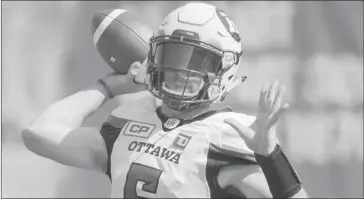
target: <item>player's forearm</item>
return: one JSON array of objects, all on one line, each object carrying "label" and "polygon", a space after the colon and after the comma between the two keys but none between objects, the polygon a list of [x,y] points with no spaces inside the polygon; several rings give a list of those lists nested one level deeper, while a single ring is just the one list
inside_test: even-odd
[{"label": "player's forearm", "polygon": [[289,161],[287,157],[281,149],[279,145],[277,145],[273,152],[269,156],[265,156],[256,154],[256,159],[258,163],[261,167],[265,177],[268,183],[269,189],[274,198],[297,198],[308,197],[302,186],[301,180],[299,179],[298,175],[292,165]]},{"label": "player's forearm", "polygon": [[67,136],[69,132],[81,126],[85,119],[98,109],[107,99],[106,93],[101,85],[95,84],[89,88],[78,92],[59,101],[53,104],[42,113],[26,130],[30,131],[40,137],[54,144],[59,144]]}]

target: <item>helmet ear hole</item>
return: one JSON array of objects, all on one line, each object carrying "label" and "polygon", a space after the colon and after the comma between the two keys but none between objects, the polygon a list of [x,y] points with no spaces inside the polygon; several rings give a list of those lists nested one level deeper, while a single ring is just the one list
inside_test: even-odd
[{"label": "helmet ear hole", "polygon": [[228,77],[229,82],[233,77],[235,75],[232,75]]}]

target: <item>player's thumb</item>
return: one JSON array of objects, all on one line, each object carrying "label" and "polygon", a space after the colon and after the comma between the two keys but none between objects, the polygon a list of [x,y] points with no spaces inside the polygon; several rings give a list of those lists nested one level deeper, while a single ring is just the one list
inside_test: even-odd
[{"label": "player's thumb", "polygon": [[141,67],[141,66],[140,62],[136,62],[138,61],[134,62],[130,65],[129,69],[128,74],[135,76],[136,76]]},{"label": "player's thumb", "polygon": [[131,75],[135,82],[140,83],[144,83],[145,76],[146,70],[146,59],[142,64],[138,62],[134,62],[130,67],[128,76],[129,75]]},{"label": "player's thumb", "polygon": [[251,141],[254,135],[254,131],[250,128],[243,125],[237,120],[236,119],[228,118],[230,119],[225,119],[224,122],[225,123],[229,125],[236,130],[243,139],[247,142]]}]

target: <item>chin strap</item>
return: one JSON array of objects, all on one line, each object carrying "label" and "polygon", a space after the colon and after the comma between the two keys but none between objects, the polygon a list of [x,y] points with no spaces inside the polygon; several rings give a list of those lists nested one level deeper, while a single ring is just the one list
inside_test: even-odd
[{"label": "chin strap", "polygon": [[221,99],[222,102],[226,97],[230,90],[231,90],[237,86],[238,85],[246,81],[247,77],[248,76],[243,76],[241,77],[234,77],[234,79],[232,83],[230,84],[229,85],[226,89],[226,90],[222,96]]}]

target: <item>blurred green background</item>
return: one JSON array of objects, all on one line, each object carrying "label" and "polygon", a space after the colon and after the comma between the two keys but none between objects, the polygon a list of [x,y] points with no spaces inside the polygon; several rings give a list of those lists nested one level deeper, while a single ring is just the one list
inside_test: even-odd
[{"label": "blurred green background", "polygon": [[[248,75],[248,81],[232,91],[225,103],[230,105],[238,111],[250,114],[255,114],[260,89],[264,84],[277,78],[287,86],[286,100],[291,103],[291,109],[281,121],[278,127],[281,142],[295,166],[310,196],[315,197],[363,197],[363,1],[305,2],[288,1],[274,2],[223,1],[225,2],[210,2],[225,10],[238,27],[243,39],[244,55],[239,73]],[[156,27],[159,21],[168,13],[186,2],[122,2],[72,1],[56,2],[4,1],[2,5],[2,177],[2,197],[109,197],[110,185],[106,176],[92,172],[66,167],[35,155],[25,149],[20,138],[20,131],[33,120],[50,104],[93,83],[98,78],[110,71],[97,52],[93,44],[91,30],[91,18],[98,9],[122,8],[136,11],[149,20],[152,27]],[[86,125],[99,126],[111,110],[115,108],[115,103],[110,102],[91,118],[87,120]]]}]

